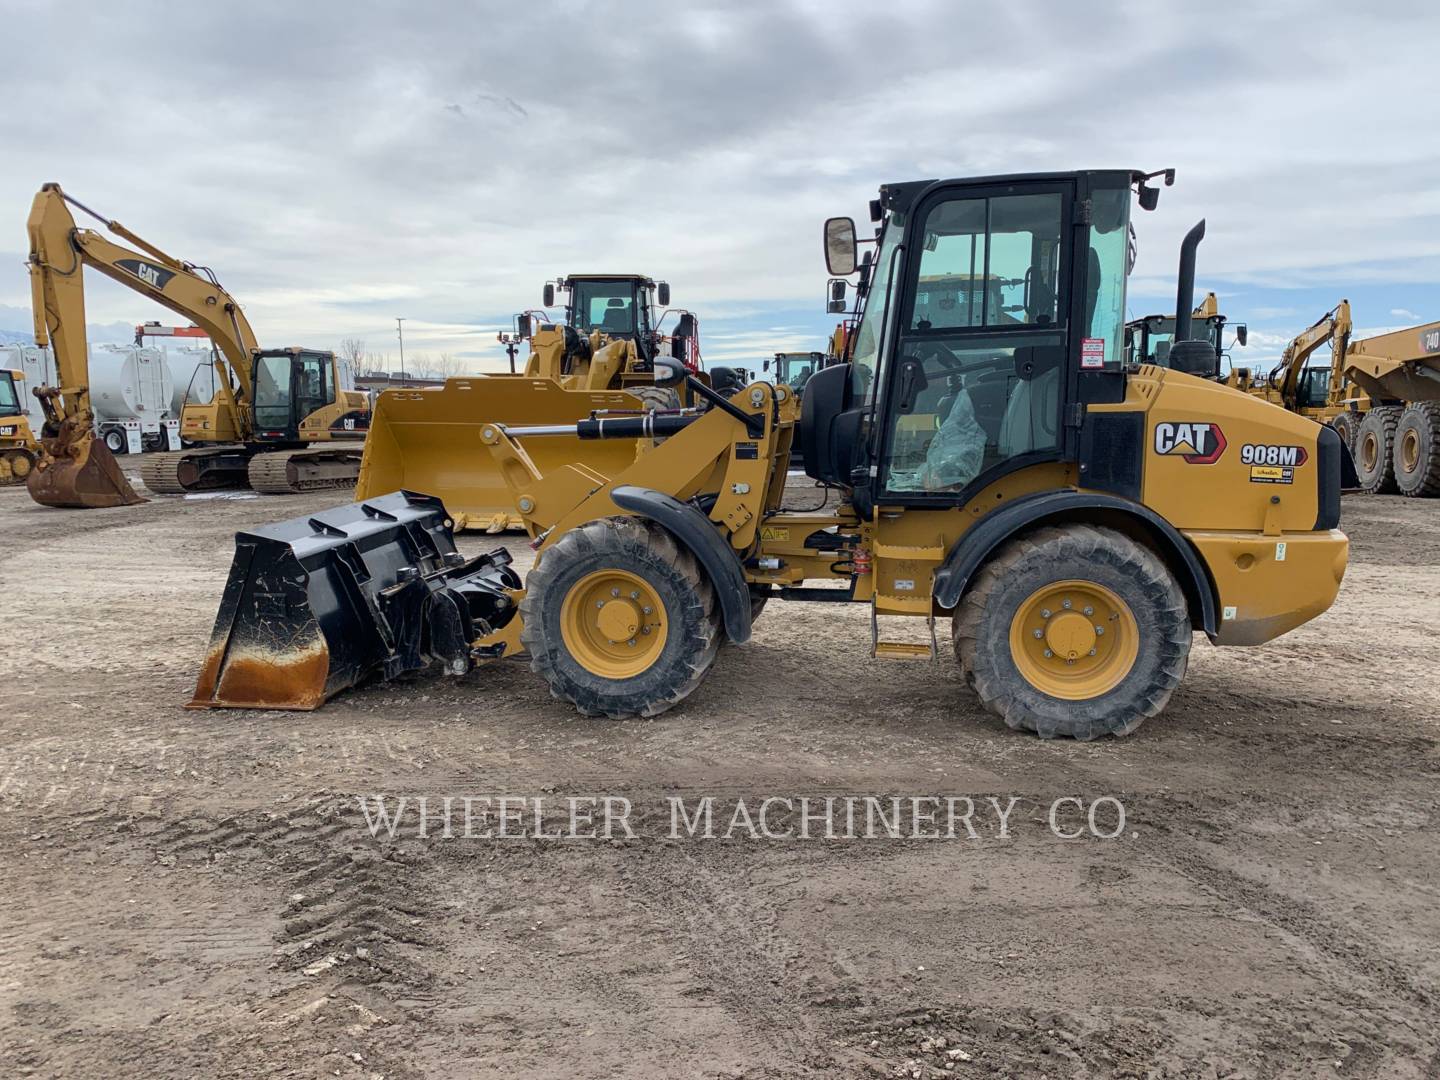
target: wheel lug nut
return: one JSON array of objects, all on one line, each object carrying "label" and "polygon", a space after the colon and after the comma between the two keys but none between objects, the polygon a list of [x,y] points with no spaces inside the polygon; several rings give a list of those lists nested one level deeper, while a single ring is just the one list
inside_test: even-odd
[{"label": "wheel lug nut", "polygon": [[1053,658],[1053,652],[1048,648],[1044,650],[1043,655],[1046,658]]},{"label": "wheel lug nut", "polygon": [[604,601],[596,601],[596,605],[595,605],[597,609],[603,609],[604,605]]},{"label": "wheel lug nut", "polygon": [[1035,639],[1042,639],[1044,635],[1043,630],[1039,629],[1033,630],[1033,635]]},{"label": "wheel lug nut", "polygon": [[1090,648],[1088,655],[1093,657],[1093,656],[1097,655],[1097,650],[1094,648]]},{"label": "wheel lug nut", "polygon": [[652,613],[652,607],[646,606],[642,608],[643,613],[647,615]]},{"label": "wheel lug nut", "polygon": [[1103,626],[1097,625],[1094,628],[1094,629],[1097,636],[1103,636],[1105,630]]},{"label": "wheel lug nut", "polygon": [[638,599],[639,595],[638,591],[632,591],[630,595],[630,599]]},{"label": "wheel lug nut", "polygon": [[620,597],[620,590],[617,588],[612,588],[611,593],[612,597]]},{"label": "wheel lug nut", "polygon": [[1083,609],[1083,613],[1088,617],[1093,615],[1094,611],[1093,607],[1088,605]]},{"label": "wheel lug nut", "polygon": [[1072,607],[1072,603],[1069,599],[1065,599],[1062,603],[1062,607],[1067,610],[1068,610]]},{"label": "wheel lug nut", "polygon": [[650,635],[650,627],[646,626],[641,629],[642,635]]},{"label": "wheel lug nut", "polygon": [[627,643],[630,647],[634,647],[636,644],[636,640],[632,637]]},{"label": "wheel lug nut", "polygon": [[1046,619],[1050,618],[1052,613],[1050,609],[1046,608],[1040,612],[1042,618]]}]

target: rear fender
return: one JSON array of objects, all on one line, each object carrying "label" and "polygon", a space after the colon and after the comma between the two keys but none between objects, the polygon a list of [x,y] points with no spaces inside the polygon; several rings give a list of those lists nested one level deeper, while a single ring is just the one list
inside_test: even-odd
[{"label": "rear fender", "polygon": [[934,595],[938,604],[945,609],[955,609],[975,573],[1010,539],[1041,525],[1078,521],[1100,525],[1128,525],[1140,528],[1159,550],[1184,592],[1193,625],[1212,636],[1217,632],[1215,590],[1207,570],[1191,544],[1164,519],[1143,505],[1111,495],[1079,491],[1052,491],[1025,496],[987,515],[960,538],[935,576]]}]

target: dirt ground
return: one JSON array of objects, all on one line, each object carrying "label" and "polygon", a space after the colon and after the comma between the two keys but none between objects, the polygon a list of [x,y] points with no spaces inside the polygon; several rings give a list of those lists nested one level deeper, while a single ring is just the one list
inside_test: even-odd
[{"label": "dirt ground", "polygon": [[[1346,498],[1353,564],[1336,607],[1324,617],[1263,649],[1220,651],[1197,639],[1188,679],[1165,715],[1126,740],[1046,742],[1007,730],[969,698],[947,648],[937,664],[869,661],[866,612],[772,602],[748,646],[724,649],[706,684],[679,710],[648,722],[585,721],[551,698],[522,663],[508,662],[453,680],[367,687],[310,714],[185,711],[231,558],[233,531],[339,502],[335,496],[193,501],[158,498],[141,507],[89,512],[50,511],[14,488],[0,492],[0,876],[0,1075],[47,1077],[1022,1077],[1440,1077],[1440,772],[1435,673],[1440,662],[1440,502]],[[737,800],[832,796],[971,797],[977,838],[778,839],[670,837],[668,799],[713,797],[719,833]],[[573,795],[629,798],[634,840],[418,836],[415,825],[372,838],[359,799],[377,795],[544,798],[547,830]],[[1117,838],[1060,839],[1047,822],[1057,798],[1121,801],[1126,825]],[[1002,837],[989,798],[1017,800]],[[1118,825],[1113,803],[1101,803],[1097,832]],[[1064,830],[1085,822],[1070,803],[1058,815]],[[496,541],[467,534],[461,547],[477,553]]]}]

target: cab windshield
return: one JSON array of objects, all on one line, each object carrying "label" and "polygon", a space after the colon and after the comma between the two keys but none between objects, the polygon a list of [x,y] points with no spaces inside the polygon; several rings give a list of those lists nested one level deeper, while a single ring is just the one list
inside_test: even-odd
[{"label": "cab windshield", "polygon": [[885,320],[885,310],[891,301],[890,279],[896,259],[895,252],[900,245],[905,226],[905,216],[900,213],[892,213],[886,218],[874,268],[874,274],[856,332],[855,341],[851,356],[853,389],[856,400],[867,405],[872,403],[876,384],[875,375],[879,365],[881,325]]},{"label": "cab windshield", "polygon": [[0,373],[0,416],[7,416],[18,415],[23,411],[20,405],[18,392],[13,375],[7,372]]},{"label": "cab windshield", "polygon": [[572,285],[569,314],[572,326],[586,335],[595,330],[613,336],[627,336],[637,333],[636,284],[631,281],[577,281]]}]

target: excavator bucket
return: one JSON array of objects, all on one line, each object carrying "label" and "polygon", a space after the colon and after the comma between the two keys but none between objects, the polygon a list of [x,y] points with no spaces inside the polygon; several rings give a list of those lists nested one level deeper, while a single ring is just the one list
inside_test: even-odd
[{"label": "excavator bucket", "polygon": [[[639,412],[643,403],[622,391],[568,391],[549,379],[500,375],[448,379],[443,388],[385,391],[379,395],[372,416],[356,492],[358,500],[401,488],[428,492],[440,498],[452,513],[457,528],[496,532],[524,528],[511,490],[479,435],[486,424],[513,426],[571,424],[601,410]],[[580,460],[603,475],[613,475],[634,463],[637,441],[625,439],[581,441],[563,434],[526,439],[524,447],[541,474]]]},{"label": "excavator bucket", "polygon": [[522,586],[503,548],[468,560],[455,550],[451,518],[438,498],[399,490],[388,495],[236,534],[236,552],[191,708],[314,709],[339,692],[375,675],[387,680],[411,673],[465,674],[474,664],[473,641],[504,626],[517,612],[517,604],[509,591]]},{"label": "excavator bucket", "polygon": [[66,508],[104,508],[139,504],[148,501],[135,492],[120,469],[114,456],[101,440],[97,439],[87,425],[82,428],[68,420],[62,426],[58,437],[41,439],[41,453],[27,480],[28,491],[35,502],[48,506]]}]

